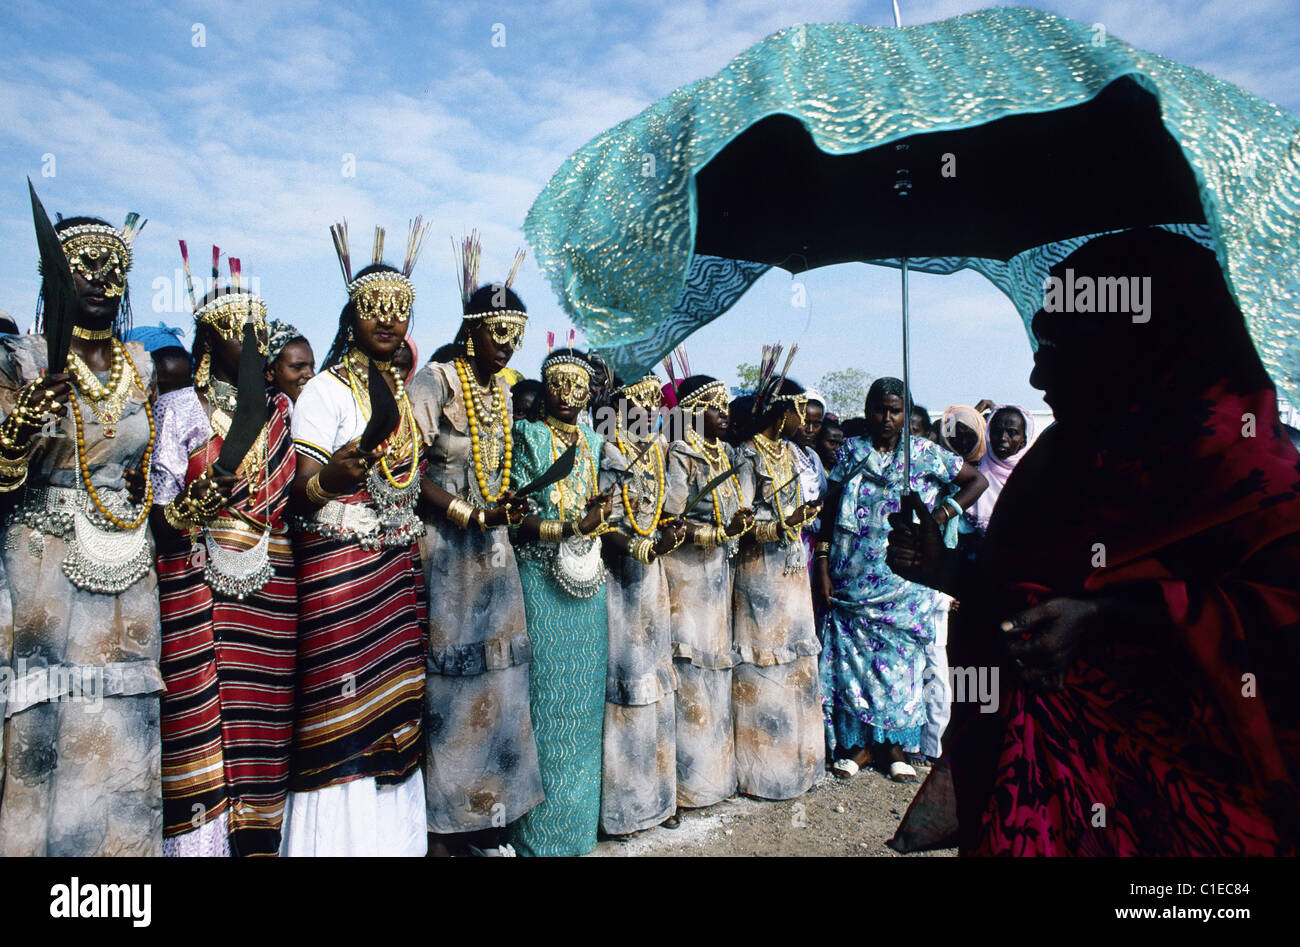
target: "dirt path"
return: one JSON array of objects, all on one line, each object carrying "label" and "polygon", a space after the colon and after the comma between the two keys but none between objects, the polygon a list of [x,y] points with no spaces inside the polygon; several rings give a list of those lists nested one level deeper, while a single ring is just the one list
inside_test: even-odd
[{"label": "dirt path", "polygon": [[[828,776],[800,799],[783,802],[763,802],[737,796],[704,810],[686,810],[681,826],[674,831],[658,827],[641,833],[632,841],[601,841],[591,857],[671,856],[900,856],[884,844],[892,835],[919,785],[894,783],[875,771],[865,770],[849,782]],[[925,854],[952,857],[956,851],[942,851]]]}]

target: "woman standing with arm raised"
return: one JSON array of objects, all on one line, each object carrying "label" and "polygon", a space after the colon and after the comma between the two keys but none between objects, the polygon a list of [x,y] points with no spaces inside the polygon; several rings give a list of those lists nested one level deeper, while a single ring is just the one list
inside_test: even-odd
[{"label": "woman standing with arm raised", "polygon": [[495,850],[506,840],[505,828],[542,800],[542,784],[529,709],[528,669],[532,654],[518,569],[508,527],[523,521],[525,501],[514,501],[511,486],[517,482],[509,388],[499,375],[522,340],[527,318],[523,303],[510,287],[522,254],[504,283],[478,286],[479,245],[475,234],[466,240],[457,259],[464,316],[451,361],[431,363],[420,370],[408,389],[428,460],[422,488],[425,505],[425,580],[430,601],[425,696],[426,761],[425,769],[428,827],[439,855],[460,843]]},{"label": "woman standing with arm raised", "polygon": [[[294,490],[300,607],[297,723],[282,855],[423,855],[427,849],[424,784],[421,774],[424,649],[417,542],[423,527],[415,508],[420,488],[420,439],[402,381],[390,363],[409,326],[415,290],[409,278],[423,234],[418,218],[412,227],[402,272],[382,263],[383,230],[377,229],[372,263],[352,278],[345,226],[333,230],[349,294],[324,370],[307,383],[295,407],[292,424],[298,462]],[[359,442],[370,417],[372,364],[397,402],[400,424],[369,452]]]},{"label": "woman standing with arm raised", "polygon": [[161,691],[159,605],[148,519],[153,494],[147,477],[155,441],[153,415],[147,400],[154,365],[141,344],[120,342],[131,318],[127,282],[139,217],[131,213],[121,230],[95,218],[64,218],[55,228],[75,281],[74,325],[66,373],[47,375],[47,342],[41,335],[5,336],[0,345],[0,490],[19,498],[5,527],[0,575],[0,621],[0,661],[12,676],[0,699],[5,708],[0,759],[0,855],[55,856],[159,855],[163,839],[159,706]]}]

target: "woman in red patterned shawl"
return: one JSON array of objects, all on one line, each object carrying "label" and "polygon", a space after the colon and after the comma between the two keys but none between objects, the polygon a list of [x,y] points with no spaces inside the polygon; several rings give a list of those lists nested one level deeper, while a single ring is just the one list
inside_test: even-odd
[{"label": "woman in red patterned shawl", "polygon": [[298,603],[294,557],[284,518],[295,473],[295,453],[289,429],[290,399],[273,388],[266,390],[266,423],[232,478],[212,473],[234,417],[242,336],[246,319],[253,319],[259,346],[267,346],[266,308],[262,298],[234,287],[211,292],[196,309],[194,385],[162,395],[155,408],[158,435],[152,461],[155,507],[152,527],[157,545],[162,632],[162,670],[167,689],[162,701],[164,856],[274,855],[279,850],[293,732]]},{"label": "woman in red patterned shawl", "polygon": [[1075,295],[1073,311],[1039,311],[1032,326],[1039,343],[1032,379],[1057,417],[1011,474],[990,523],[980,561],[962,575],[922,510],[916,526],[895,520],[889,563],[902,576],[957,593],[963,604],[963,637],[951,643],[951,661],[991,680],[996,701],[957,703],[943,761],[923,787],[892,845],[904,851],[958,842],[964,855],[1208,855],[1295,854],[1297,842],[1297,755],[1300,750],[1300,459],[1279,424],[1275,391],[1256,354],[1212,252],[1184,237],[1148,228],[1088,242],[1051,271],[1068,293],[1106,290],[1107,302],[1125,301],[1104,278],[1125,277],[1128,311],[1080,313],[1086,298]]}]

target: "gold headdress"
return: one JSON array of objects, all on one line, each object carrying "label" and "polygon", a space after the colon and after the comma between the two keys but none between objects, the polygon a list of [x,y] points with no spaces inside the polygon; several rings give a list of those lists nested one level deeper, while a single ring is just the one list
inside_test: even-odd
[{"label": "gold headdress", "polygon": [[505,290],[511,288],[526,255],[526,250],[518,249],[504,283],[491,284],[494,294],[491,306],[481,311],[471,312],[469,307],[474,293],[483,287],[478,284],[482,247],[476,229],[463,238],[459,246],[452,240],[453,254],[465,320],[481,320],[491,333],[494,341],[499,345],[511,344],[517,349],[522,342],[528,314],[521,309],[509,309]]},{"label": "gold headdress", "polygon": [[[187,289],[196,322],[209,326],[224,339],[231,341],[241,338],[246,321],[251,319],[258,331],[261,354],[267,354],[267,306],[260,296],[244,290],[242,282],[242,266],[239,258],[228,257],[230,280],[226,290],[200,306],[195,294],[186,241],[179,241]],[[211,282],[215,292],[219,273],[220,250],[215,244],[212,248]]]},{"label": "gold headdress", "polygon": [[659,380],[654,374],[649,374],[636,382],[616,390],[615,394],[620,395],[647,410],[653,412],[658,410],[662,403],[663,393]]},{"label": "gold headdress", "polygon": [[543,361],[541,368],[542,377],[548,387],[555,391],[563,405],[569,406],[585,407],[590,399],[593,376],[593,368],[589,362],[582,358],[567,354],[552,354]]},{"label": "gold headdress", "polygon": [[137,212],[128,213],[122,230],[109,225],[92,223],[73,225],[56,233],[72,270],[87,280],[103,277],[106,285],[105,292],[106,296],[119,296],[125,292],[126,275],[133,263],[132,248],[134,239],[147,223]]},{"label": "gold headdress", "polygon": [[[421,215],[409,222],[406,252],[401,271],[388,270],[373,272],[353,279],[347,225],[346,220],[332,226],[330,231],[348,293],[362,319],[373,320],[385,325],[408,320],[415,296],[415,286],[409,277],[418,258],[429,224],[424,224]],[[376,226],[372,251],[372,264],[382,264],[386,229]]]},{"label": "gold headdress", "polygon": [[714,380],[702,386],[679,400],[679,407],[691,413],[703,413],[707,408],[712,408],[723,414],[727,413],[730,403],[725,385],[720,381]]}]

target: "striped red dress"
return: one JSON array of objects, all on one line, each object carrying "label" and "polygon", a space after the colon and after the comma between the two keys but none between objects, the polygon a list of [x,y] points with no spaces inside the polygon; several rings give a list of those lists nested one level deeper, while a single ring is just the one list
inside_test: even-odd
[{"label": "striped red dress", "polygon": [[[202,538],[187,551],[158,557],[159,589],[163,631],[162,670],[167,689],[162,701],[164,837],[176,837],[224,816],[231,853],[242,855],[277,854],[288,782],[293,723],[298,606],[293,555],[284,517],[295,472],[295,454],[290,436],[288,399],[280,393],[268,393],[268,419],[263,435],[241,466],[229,506],[207,532],[225,550],[246,550],[256,545],[267,522],[272,528],[268,552],[271,574],[263,586],[239,599],[215,591],[205,576],[208,547]],[[194,479],[218,456],[224,438],[212,432],[193,389],[183,389],[158,400],[159,448],[153,477],[167,499],[179,489],[177,484],[166,490],[166,457],[179,447],[188,453],[184,482]]]},{"label": "striped red dress", "polygon": [[[425,670],[422,577],[416,540],[424,528],[413,508],[420,480],[418,471],[412,480],[409,450],[407,459],[388,470],[393,481],[411,486],[404,492],[379,479],[379,466],[356,492],[340,497],[315,516],[297,521],[295,538],[300,604],[297,719],[291,782],[293,792],[307,792],[371,777],[380,787],[402,784],[419,768],[422,751],[422,713]],[[295,421],[296,449],[324,464],[338,441],[350,440],[351,431],[316,433],[318,425],[304,411],[316,403],[299,399]],[[362,542],[352,523],[322,525],[319,518],[342,513],[341,507],[361,508],[373,529]],[[313,396],[324,386],[351,408],[352,396],[332,368],[308,384]],[[410,435],[403,426],[388,440],[409,445]],[[372,495],[402,492],[402,497]]]}]

